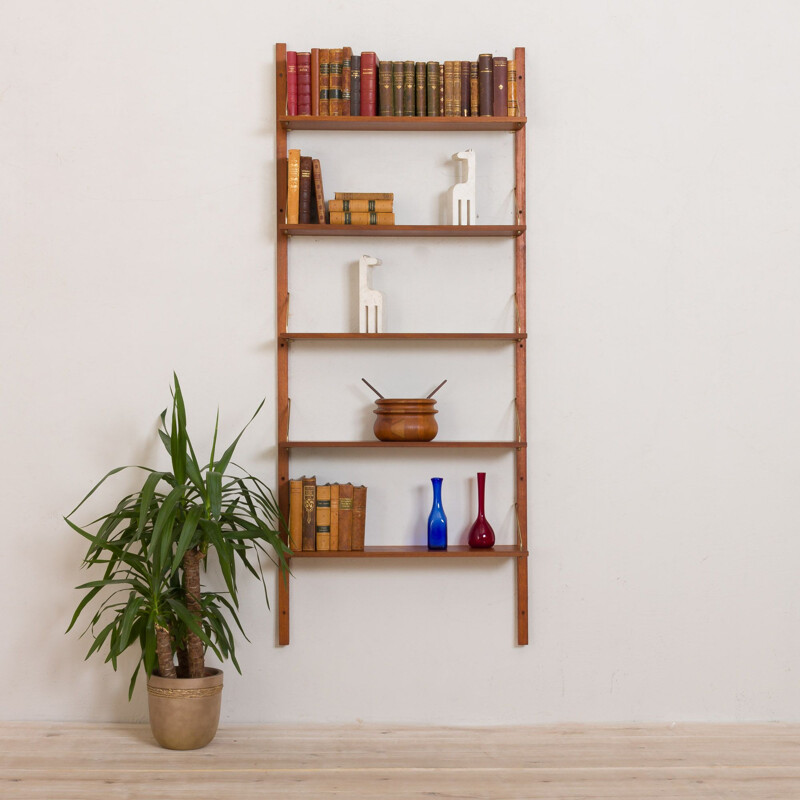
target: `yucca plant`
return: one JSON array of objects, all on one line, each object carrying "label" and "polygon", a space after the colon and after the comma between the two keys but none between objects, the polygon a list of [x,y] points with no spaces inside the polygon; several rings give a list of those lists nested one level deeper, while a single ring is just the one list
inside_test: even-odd
[{"label": "yucca plant", "polygon": [[[219,411],[215,424],[210,459],[201,467],[188,434],[184,401],[177,375],[173,376],[171,423],[167,425],[167,409],[161,415],[159,435],[171,458],[172,472],[134,466],[119,467],[106,474],[64,519],[71,528],[90,542],[82,566],[103,565],[103,576],[76,587],[85,591],[67,630],[71,630],[84,610],[97,598],[99,604],[85,631],[94,639],[86,657],[107,647],[106,659],[116,671],[119,656],[137,643],[142,650],[128,688],[131,697],[142,664],[148,677],[157,669],[162,677],[202,677],[205,672],[204,654],[210,648],[221,661],[229,658],[240,673],[230,621],[245,635],[238,616],[237,564],[262,581],[266,605],[270,603],[262,569],[262,556],[271,559],[283,573],[287,568],[286,526],[273,494],[263,482],[232,463],[233,453],[243,433],[264,405],[263,400],[243,430],[220,457],[216,458]],[[122,498],[114,509],[83,528],[71,518],[111,475],[131,469],[147,473],[141,489]],[[203,591],[200,571],[213,550],[226,588],[224,592]]]}]

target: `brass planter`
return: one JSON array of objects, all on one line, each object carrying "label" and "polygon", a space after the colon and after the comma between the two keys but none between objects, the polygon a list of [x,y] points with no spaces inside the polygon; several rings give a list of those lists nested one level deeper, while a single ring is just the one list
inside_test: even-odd
[{"label": "brass planter", "polygon": [[212,741],[218,728],[223,684],[223,671],[206,667],[206,675],[202,678],[164,678],[154,673],[148,680],[148,699],[151,730],[157,742],[164,748],[176,750],[189,750],[202,748]]}]

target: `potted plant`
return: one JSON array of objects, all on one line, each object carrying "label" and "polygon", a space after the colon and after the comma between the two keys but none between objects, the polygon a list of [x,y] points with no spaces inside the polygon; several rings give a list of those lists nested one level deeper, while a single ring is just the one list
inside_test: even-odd
[{"label": "potted plant", "polygon": [[[270,558],[280,569],[282,579],[287,568],[286,525],[271,490],[262,481],[234,465],[231,458],[242,435],[263,406],[263,400],[249,422],[219,458],[217,453],[218,412],[209,459],[203,467],[198,459],[187,431],[185,406],[178,378],[174,376],[170,425],[164,409],[158,433],[171,458],[172,472],[140,467],[118,467],[103,477],[65,519],[69,526],[90,542],[83,563],[86,568],[102,564],[103,575],[76,588],[85,591],[67,630],[71,630],[84,610],[97,598],[98,605],[85,631],[94,639],[86,657],[103,650],[116,671],[119,657],[130,647],[140,647],[141,654],[129,684],[129,700],[142,665],[147,676],[151,728],[159,744],[170,749],[196,749],[212,741],[219,719],[223,672],[205,667],[205,651],[210,649],[221,662],[229,657],[240,674],[231,622],[244,634],[239,618],[238,576],[243,568],[261,580],[267,606],[269,602],[260,556]],[[129,468],[146,473],[141,489],[120,499],[115,508],[83,528],[71,518],[108,478]],[[214,553],[226,591],[208,591],[201,586],[201,569]]]}]

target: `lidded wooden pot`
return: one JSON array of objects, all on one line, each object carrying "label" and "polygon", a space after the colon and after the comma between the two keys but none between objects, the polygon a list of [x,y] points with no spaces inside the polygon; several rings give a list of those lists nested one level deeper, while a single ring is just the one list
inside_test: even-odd
[{"label": "lidded wooden pot", "polygon": [[376,408],[374,412],[376,416],[373,430],[376,438],[382,441],[432,441],[438,432],[438,425],[434,415],[438,413],[435,408],[436,400],[431,398],[382,398],[375,401]]}]

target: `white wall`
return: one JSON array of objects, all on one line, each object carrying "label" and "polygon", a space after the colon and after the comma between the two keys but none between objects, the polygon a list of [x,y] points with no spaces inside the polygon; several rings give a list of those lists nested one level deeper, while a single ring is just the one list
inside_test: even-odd
[{"label": "white wall", "polygon": [[[2,719],[144,719],[144,690],[127,704],[128,664],[116,675],[98,659],[82,662],[88,642],[62,635],[77,597],[81,544],[59,519],[109,467],[158,460],[155,426],[174,368],[182,378],[196,438],[204,442],[218,402],[228,437],[244,423],[261,397],[274,394],[274,41],[299,49],[347,43],[392,58],[467,58],[524,45],[528,57],[529,433],[531,645],[515,647],[512,564],[301,564],[292,588],[292,645],[276,648],[274,611],[265,612],[257,584],[247,588],[244,621],[253,643],[241,643],[242,678],[227,667],[225,721],[400,721],[454,723],[528,723],[557,721],[800,719],[797,564],[800,560],[800,314],[800,159],[800,6],[788,1],[514,2],[459,15],[462,4],[409,1],[404,19],[387,23],[382,3],[313,3],[303,15],[261,2],[5,2],[0,6],[0,188],[2,492]],[[474,308],[465,303],[491,274],[486,330],[503,330],[509,315],[508,243],[456,244],[355,241],[293,243],[294,329],[315,323],[304,289],[334,296],[361,249],[385,258],[379,274],[395,327],[433,319],[441,330],[471,328]],[[401,372],[363,348],[345,365],[334,349],[308,345],[293,371],[297,433],[331,429],[301,397],[313,384],[312,355],[327,364],[327,394],[345,432],[360,428],[371,397],[358,389],[361,374],[397,393],[451,380],[440,394],[442,431],[501,435],[511,424],[506,351],[478,348],[479,361],[463,363],[459,349],[396,350]],[[372,541],[416,536],[429,504],[428,477],[442,471],[452,530],[462,533],[475,509],[469,476],[484,466],[490,474],[489,510],[502,538],[511,535],[508,457],[358,459],[344,454],[339,462],[298,462],[327,480],[367,479]],[[400,162],[381,152],[407,220],[421,186],[427,215],[451,177],[446,156],[474,140],[487,177],[503,175],[505,139],[426,137],[388,140],[407,151]],[[328,192],[358,179],[369,142],[304,134],[299,146],[322,154]],[[272,407],[258,419],[241,449],[241,460],[274,482],[275,421]],[[454,304],[402,303],[402,273],[421,268],[436,298],[449,278],[462,281]],[[485,221],[510,213],[504,176],[481,199]]]}]

